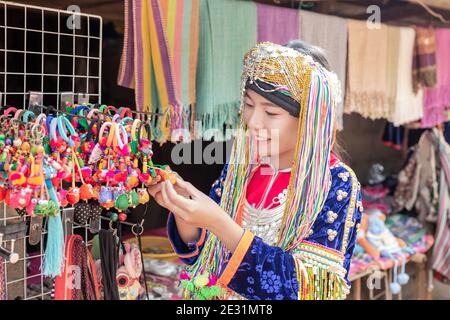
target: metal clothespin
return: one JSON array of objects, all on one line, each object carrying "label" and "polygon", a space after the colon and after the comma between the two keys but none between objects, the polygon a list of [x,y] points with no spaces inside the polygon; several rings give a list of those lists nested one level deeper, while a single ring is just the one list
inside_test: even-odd
[{"label": "metal clothespin", "polygon": [[67,207],[62,210],[63,216],[62,214],[63,218],[64,234],[67,235],[71,235],[73,234],[74,216],[74,208],[72,207]]},{"label": "metal clothespin", "polygon": [[68,106],[69,108],[73,106],[74,102],[74,96],[73,92],[61,92],[60,106],[60,110],[65,111],[67,111]]},{"label": "metal clothespin", "polygon": [[1,256],[5,259],[12,264],[16,264],[19,259],[19,255],[18,254],[14,252],[14,249],[15,239],[12,239],[11,242],[11,249],[9,250],[2,246],[3,238],[3,234],[0,234],[0,256]]},{"label": "metal clothespin", "polygon": [[43,217],[39,216],[33,216],[30,221],[29,242],[30,245],[36,245],[41,241],[42,231],[43,221]]},{"label": "metal clothespin", "polygon": [[29,93],[29,97],[28,110],[32,111],[33,113],[37,114],[41,113],[39,106],[43,105],[43,94],[40,92],[30,91]]},{"label": "metal clothespin", "polygon": [[78,93],[78,96],[77,101],[78,105],[84,105],[89,104],[89,95],[86,93]]}]

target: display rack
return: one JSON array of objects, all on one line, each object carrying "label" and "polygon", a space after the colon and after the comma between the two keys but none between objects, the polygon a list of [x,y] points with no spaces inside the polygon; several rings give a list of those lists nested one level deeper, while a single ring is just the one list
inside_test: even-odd
[{"label": "display rack", "polygon": [[[0,1],[0,105],[5,106],[9,105],[19,108],[28,108],[36,98],[41,105],[52,105],[60,108],[65,102],[82,102],[101,103],[101,83],[103,22],[100,16],[73,11],[68,11],[4,1]],[[40,242],[34,254],[29,254],[27,243],[29,239],[28,231],[18,238],[11,240],[0,240],[0,248],[19,254],[16,264],[3,259],[6,299],[52,299],[52,280],[44,278],[41,270],[31,273],[27,270],[35,258],[41,262],[44,257],[46,235],[47,233],[44,221]],[[30,216],[20,217],[16,212],[2,203],[2,214],[0,214],[0,226],[24,223],[30,224]],[[65,234],[77,232],[83,234],[88,243],[89,226],[71,224],[70,231],[65,222]],[[61,215],[64,223],[72,208],[64,209]],[[31,293],[30,282],[35,287]]]}]

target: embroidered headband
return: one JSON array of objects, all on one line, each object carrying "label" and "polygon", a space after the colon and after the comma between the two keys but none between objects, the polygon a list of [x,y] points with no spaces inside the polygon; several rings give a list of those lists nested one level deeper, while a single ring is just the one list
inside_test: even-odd
[{"label": "embroidered headband", "polygon": [[325,68],[319,63],[313,60],[311,56],[303,54],[292,48],[275,44],[268,42],[263,42],[251,49],[244,57],[244,65],[241,84],[243,89],[242,94],[245,94],[245,90],[251,89],[265,98],[289,112],[293,117],[299,117],[300,113],[300,105],[302,91],[301,88],[305,72],[304,64],[307,63],[312,65],[323,73],[326,74],[331,83],[331,87],[334,92],[336,101],[341,101],[340,83],[336,75]]}]

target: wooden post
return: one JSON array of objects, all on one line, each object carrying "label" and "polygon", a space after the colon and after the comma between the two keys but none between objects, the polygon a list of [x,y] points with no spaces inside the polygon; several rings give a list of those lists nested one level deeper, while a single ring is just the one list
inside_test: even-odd
[{"label": "wooden post", "polygon": [[427,293],[427,283],[428,285],[427,276],[427,272],[426,263],[427,259],[425,255],[423,254],[414,254],[411,259],[411,260],[415,262],[418,270],[416,283],[417,289],[417,298],[418,300],[422,300],[427,299],[428,294]]},{"label": "wooden post", "polygon": [[361,300],[361,278],[359,278],[355,280],[353,284],[354,285],[353,300]]}]

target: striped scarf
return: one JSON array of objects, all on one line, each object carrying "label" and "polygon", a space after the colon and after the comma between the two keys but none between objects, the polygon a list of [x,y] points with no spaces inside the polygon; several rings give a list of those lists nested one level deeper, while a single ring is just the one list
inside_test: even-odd
[{"label": "striped scarf", "polygon": [[[165,114],[156,120],[155,138],[160,141],[172,140],[171,134],[178,129],[189,129],[191,122],[191,107],[196,103],[196,89],[195,85],[198,45],[199,23],[199,0],[149,0],[145,1],[127,0],[125,4],[125,25],[124,44],[118,81],[119,85],[135,88],[136,104],[138,110],[161,112]],[[173,136],[176,141],[180,136]]]},{"label": "striped scarf", "polygon": [[437,226],[435,238],[435,243],[432,258],[432,268],[447,278],[450,278],[450,228],[449,221],[450,217],[449,213],[450,203],[449,189],[450,183],[450,156],[449,158],[450,149],[441,132],[434,128],[430,137],[437,146],[437,148],[442,167],[439,188],[440,188]]},{"label": "striped scarf", "polygon": [[5,270],[5,263],[2,257],[0,257],[0,301],[5,300],[6,300],[6,288],[5,275],[6,277]]},{"label": "striped scarf", "polygon": [[432,28],[415,27],[416,34],[414,47],[412,71],[413,75],[413,84],[414,92],[418,91],[420,87],[434,87],[436,83],[436,43],[434,31]]}]

